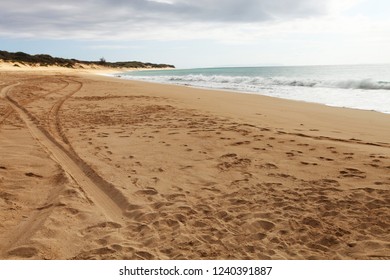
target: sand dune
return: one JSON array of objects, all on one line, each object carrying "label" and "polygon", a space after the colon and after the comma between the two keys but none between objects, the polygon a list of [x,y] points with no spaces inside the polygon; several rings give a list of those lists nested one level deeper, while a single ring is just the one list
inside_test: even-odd
[{"label": "sand dune", "polygon": [[117,80],[73,72],[4,72],[0,73],[0,217],[0,259],[390,259],[390,115],[329,107],[257,96]]}]

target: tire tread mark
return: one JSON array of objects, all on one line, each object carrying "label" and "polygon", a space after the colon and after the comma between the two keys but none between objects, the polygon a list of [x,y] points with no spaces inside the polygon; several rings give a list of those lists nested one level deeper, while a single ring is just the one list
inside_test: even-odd
[{"label": "tire tread mark", "polygon": [[[68,159],[75,164],[82,174],[72,174],[72,171],[67,171],[72,178],[81,186],[88,185],[88,180],[90,180],[104,195],[99,198],[100,201],[106,201],[114,211],[114,215],[108,211],[104,211],[107,217],[113,220],[117,220],[123,217],[123,213],[129,204],[128,200],[114,185],[108,182],[97,173],[84,161],[75,153],[69,151],[65,148],[45,129],[40,125],[38,119],[34,116],[26,109],[8,95],[5,95],[6,99],[12,104],[14,108],[21,116],[28,126],[31,132],[34,128],[46,138],[49,143],[46,145],[37,139],[48,151],[51,154],[56,158],[58,163],[62,166],[64,170],[68,170],[62,163]],[[87,190],[87,192],[92,198],[97,195],[93,193],[90,193],[91,189]],[[58,150],[57,152],[50,146],[50,144],[54,145]],[[31,120],[32,125],[28,123]],[[119,212],[122,214],[118,217]]]}]

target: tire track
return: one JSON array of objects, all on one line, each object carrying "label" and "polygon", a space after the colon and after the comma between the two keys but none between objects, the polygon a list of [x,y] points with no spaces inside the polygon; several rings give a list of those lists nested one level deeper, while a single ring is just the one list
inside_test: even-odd
[{"label": "tire track", "polygon": [[5,259],[9,257],[8,254],[13,248],[17,248],[25,243],[42,227],[44,223],[51,214],[54,209],[54,207],[58,205],[57,199],[62,190],[62,186],[57,186],[51,190],[49,194],[44,207],[39,207],[32,211],[32,213],[27,220],[23,221],[4,238],[4,240],[8,240],[7,244],[1,248],[1,258]]},{"label": "tire track", "polygon": [[[5,110],[3,117],[0,120],[0,126],[4,123],[9,116],[15,111],[13,109],[9,104]],[[4,99],[5,99],[6,93],[10,89],[15,85],[9,85],[4,87],[3,87],[0,92],[0,97]]]},{"label": "tire track", "polygon": [[[128,204],[126,197],[111,184],[107,182],[102,178],[90,167],[76,155],[70,152],[66,149],[50,134],[42,127],[36,124],[37,120],[32,114],[10,97],[6,93],[17,84],[6,87],[2,92],[2,94],[25,123],[30,132],[33,136],[65,171],[73,178],[76,183],[84,189],[91,199],[100,209],[103,215],[109,220],[115,222],[119,222],[124,219],[123,210],[127,208]],[[69,96],[60,102],[62,105]]]},{"label": "tire track", "polygon": [[65,82],[67,82],[67,86],[58,91],[65,91],[63,90],[70,91],[65,93],[63,97],[52,106],[48,114],[47,119],[47,126],[49,131],[54,138],[63,144],[70,146],[70,144],[62,129],[59,113],[61,108],[65,101],[75,94],[81,89],[83,85],[80,81],[70,80]]},{"label": "tire track", "polygon": [[7,118],[13,113],[13,110],[11,106],[8,106],[5,110],[3,117],[0,120],[0,126],[4,123]]},{"label": "tire track", "polygon": [[[69,86],[69,84],[66,80],[62,79],[60,79],[58,80],[66,84],[56,89],[50,91],[41,95],[19,101],[19,105],[20,104],[24,106],[33,102],[49,95],[55,93],[62,91],[64,89]],[[36,82],[36,78],[35,79],[31,79],[27,80],[30,81],[31,80]]]},{"label": "tire track", "polygon": [[[40,230],[55,208],[62,205],[58,202],[58,198],[63,189],[62,184],[50,190],[48,197],[43,205],[31,211],[29,217],[14,228],[8,233],[5,239],[7,242],[0,250],[2,258],[5,259],[16,250],[19,256],[26,254],[26,257],[36,251],[35,247],[27,246],[23,246],[36,232]],[[37,119],[23,107],[7,95],[11,89],[19,84],[10,85],[2,89],[0,95],[3,99],[7,100],[24,111],[29,116],[32,121]],[[83,86],[79,82],[76,90],[72,90],[63,98],[53,106],[56,110],[52,110],[56,120],[57,130],[60,131],[58,112],[62,104]],[[70,83],[65,81],[67,85],[39,96],[21,101],[19,103],[28,104],[50,94],[59,92],[68,87]],[[6,113],[2,121],[9,117],[13,113],[19,113],[11,103],[7,108]],[[114,211],[110,210],[108,216],[107,213],[102,213],[111,220],[118,220],[122,214],[116,209],[115,217],[111,217]],[[80,185],[80,180],[76,181],[83,189],[84,185]],[[69,175],[76,180],[78,176],[73,176]],[[104,203],[99,203],[99,199],[96,199],[101,206]],[[31,133],[31,128],[27,126]],[[48,146],[44,146],[47,151]],[[61,167],[64,171],[65,170],[62,165]],[[49,150],[49,154],[53,155]],[[21,116],[24,122],[23,116]]]},{"label": "tire track", "polygon": [[[58,79],[61,81],[65,83],[65,85],[60,87],[60,88],[52,90],[42,95],[27,99],[24,99],[19,102],[21,105],[25,106],[37,100],[47,96],[54,93],[64,90],[65,88],[69,86],[69,82],[66,81],[62,79]],[[5,111],[3,116],[0,120],[0,127],[6,120],[6,119],[10,117],[14,111],[12,107],[10,106],[8,106]],[[24,79],[21,81],[27,81],[32,80],[34,79]],[[4,87],[3,89],[6,91],[6,90]],[[2,85],[4,84],[3,82]]]}]

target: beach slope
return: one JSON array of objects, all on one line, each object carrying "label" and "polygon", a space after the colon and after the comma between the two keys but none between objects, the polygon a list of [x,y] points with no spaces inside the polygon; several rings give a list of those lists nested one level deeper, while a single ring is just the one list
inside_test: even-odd
[{"label": "beach slope", "polygon": [[0,74],[0,259],[390,259],[390,115],[373,112],[330,107],[260,96],[129,81],[97,76],[84,71],[53,69],[49,71],[8,71],[4,68]]}]

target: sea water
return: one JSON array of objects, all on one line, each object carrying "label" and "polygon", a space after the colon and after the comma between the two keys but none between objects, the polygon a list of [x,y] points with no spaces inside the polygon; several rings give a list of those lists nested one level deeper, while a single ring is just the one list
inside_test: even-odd
[{"label": "sea water", "polygon": [[133,71],[115,75],[122,78],[161,83],[165,83],[205,88],[229,90],[246,93],[258,94],[287,99],[318,103],[333,106],[375,111],[390,114],[390,65],[350,65],[346,66],[324,66],[274,67],[233,67],[163,70],[141,71]]}]

